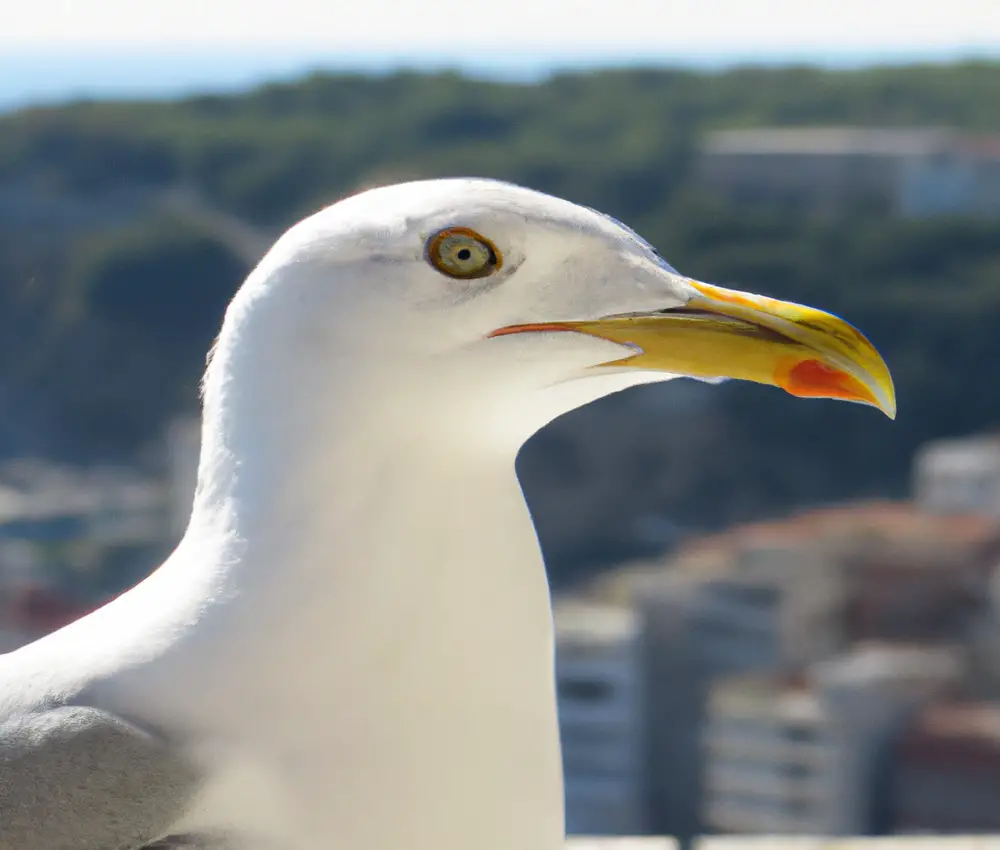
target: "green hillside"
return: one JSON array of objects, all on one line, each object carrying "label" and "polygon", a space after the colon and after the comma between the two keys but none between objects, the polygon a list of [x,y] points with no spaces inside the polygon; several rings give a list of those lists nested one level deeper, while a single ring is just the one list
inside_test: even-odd
[{"label": "green hillside", "polygon": [[267,239],[301,216],[363,185],[413,177],[475,174],[509,179],[602,209],[641,231],[677,267],[692,276],[802,301],[840,313],[863,329],[883,352],[897,380],[900,413],[895,424],[858,406],[793,400],[774,390],[735,384],[694,391],[669,386],[635,391],[572,415],[538,437],[522,456],[521,471],[550,553],[567,565],[624,553],[637,516],[656,515],[699,527],[845,497],[905,492],[911,451],[928,438],[994,428],[1000,419],[1000,221],[949,219],[903,221],[869,209],[822,217],[771,210],[735,209],[696,190],[691,178],[698,141],[706,129],[775,124],[944,125],[1000,133],[1000,63],[840,72],[744,69],[718,74],[644,70],[558,76],[538,86],[476,82],[453,75],[318,76],[241,95],[202,97],[171,103],[94,103],[25,111],[0,117],[0,432],[0,454],[44,453],[79,461],[102,457],[135,458],[176,411],[194,408],[203,359],[227,300],[253,259],[202,218],[164,205],[164,199],[181,187],[216,212],[251,225]]}]

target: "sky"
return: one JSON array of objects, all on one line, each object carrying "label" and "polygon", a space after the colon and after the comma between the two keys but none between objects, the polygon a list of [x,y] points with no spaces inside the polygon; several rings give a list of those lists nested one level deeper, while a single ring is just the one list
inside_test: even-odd
[{"label": "sky", "polygon": [[75,95],[164,94],[193,90],[225,89],[322,68],[385,70],[395,67],[453,67],[498,77],[537,76],[558,67],[643,63],[717,67],[738,62],[779,63],[804,60],[829,65],[855,65],[889,61],[948,60],[973,56],[1000,58],[1000,0],[643,0],[422,0],[86,0],[0,0],[0,106]]},{"label": "sky", "polygon": [[679,0],[462,0],[456,3],[403,0],[164,0],[154,3],[131,0],[0,0],[4,25],[0,30],[0,44],[12,47],[245,47],[249,44],[398,52],[500,52],[540,48],[559,51],[590,49],[602,51],[779,50],[836,47],[840,49],[933,48],[1000,43],[1000,4],[995,0]]}]

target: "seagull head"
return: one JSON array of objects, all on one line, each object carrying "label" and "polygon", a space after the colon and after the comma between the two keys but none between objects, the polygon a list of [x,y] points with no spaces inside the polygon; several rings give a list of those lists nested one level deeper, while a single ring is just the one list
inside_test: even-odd
[{"label": "seagull head", "polygon": [[283,235],[254,271],[231,305],[220,341],[253,338],[253,380],[289,386],[293,372],[301,392],[347,405],[371,396],[409,401],[414,420],[432,408],[472,433],[497,436],[502,430],[520,442],[555,416],[602,396],[637,384],[686,377],[709,381],[740,379],[776,386],[796,396],[839,399],[873,406],[894,418],[894,389],[887,366],[868,340],[845,320],[813,308],[704,283],[677,272],[645,240],[613,218],[583,206],[511,184],[483,179],[445,179],[412,182],[368,190],[340,201],[302,221]]},{"label": "seagull head", "polygon": [[[797,395],[845,399],[896,412],[888,368],[868,341],[846,322],[818,310],[701,283],[677,272],[643,239],[607,215],[547,195],[495,181],[451,178],[376,188],[342,200],[291,227],[262,259],[229,305],[205,380],[202,452],[191,524],[163,584],[149,584],[148,607],[176,587],[196,628],[187,653],[165,654],[168,669],[192,670],[197,683],[152,700],[194,713],[206,704],[223,739],[246,743],[248,754],[279,758],[279,786],[302,817],[303,847],[335,834],[343,846],[441,848],[562,847],[563,790],[552,666],[552,614],[538,540],[513,468],[518,447],[553,417],[632,385],[686,376],[708,381],[735,378],[775,385]],[[328,798],[320,790],[338,782],[352,793]],[[381,817],[372,817],[372,801],[391,801]],[[152,665],[161,688],[173,682]]]}]

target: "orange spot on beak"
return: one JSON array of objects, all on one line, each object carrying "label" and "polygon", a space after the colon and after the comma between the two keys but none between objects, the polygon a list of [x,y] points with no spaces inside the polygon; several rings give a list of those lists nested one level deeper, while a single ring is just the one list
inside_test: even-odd
[{"label": "orange spot on beak", "polygon": [[817,360],[809,359],[778,369],[775,376],[775,383],[796,397],[830,398],[857,401],[874,402],[871,393],[863,384],[851,375]]}]

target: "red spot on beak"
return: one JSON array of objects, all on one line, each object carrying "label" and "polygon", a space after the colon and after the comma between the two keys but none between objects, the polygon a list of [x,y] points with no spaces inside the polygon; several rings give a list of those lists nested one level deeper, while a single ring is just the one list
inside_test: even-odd
[{"label": "red spot on beak", "polygon": [[793,366],[784,374],[777,377],[776,383],[792,395],[803,397],[835,398],[847,400],[858,400],[871,401],[871,395],[867,388],[851,375],[817,360],[811,359],[799,362]]}]

